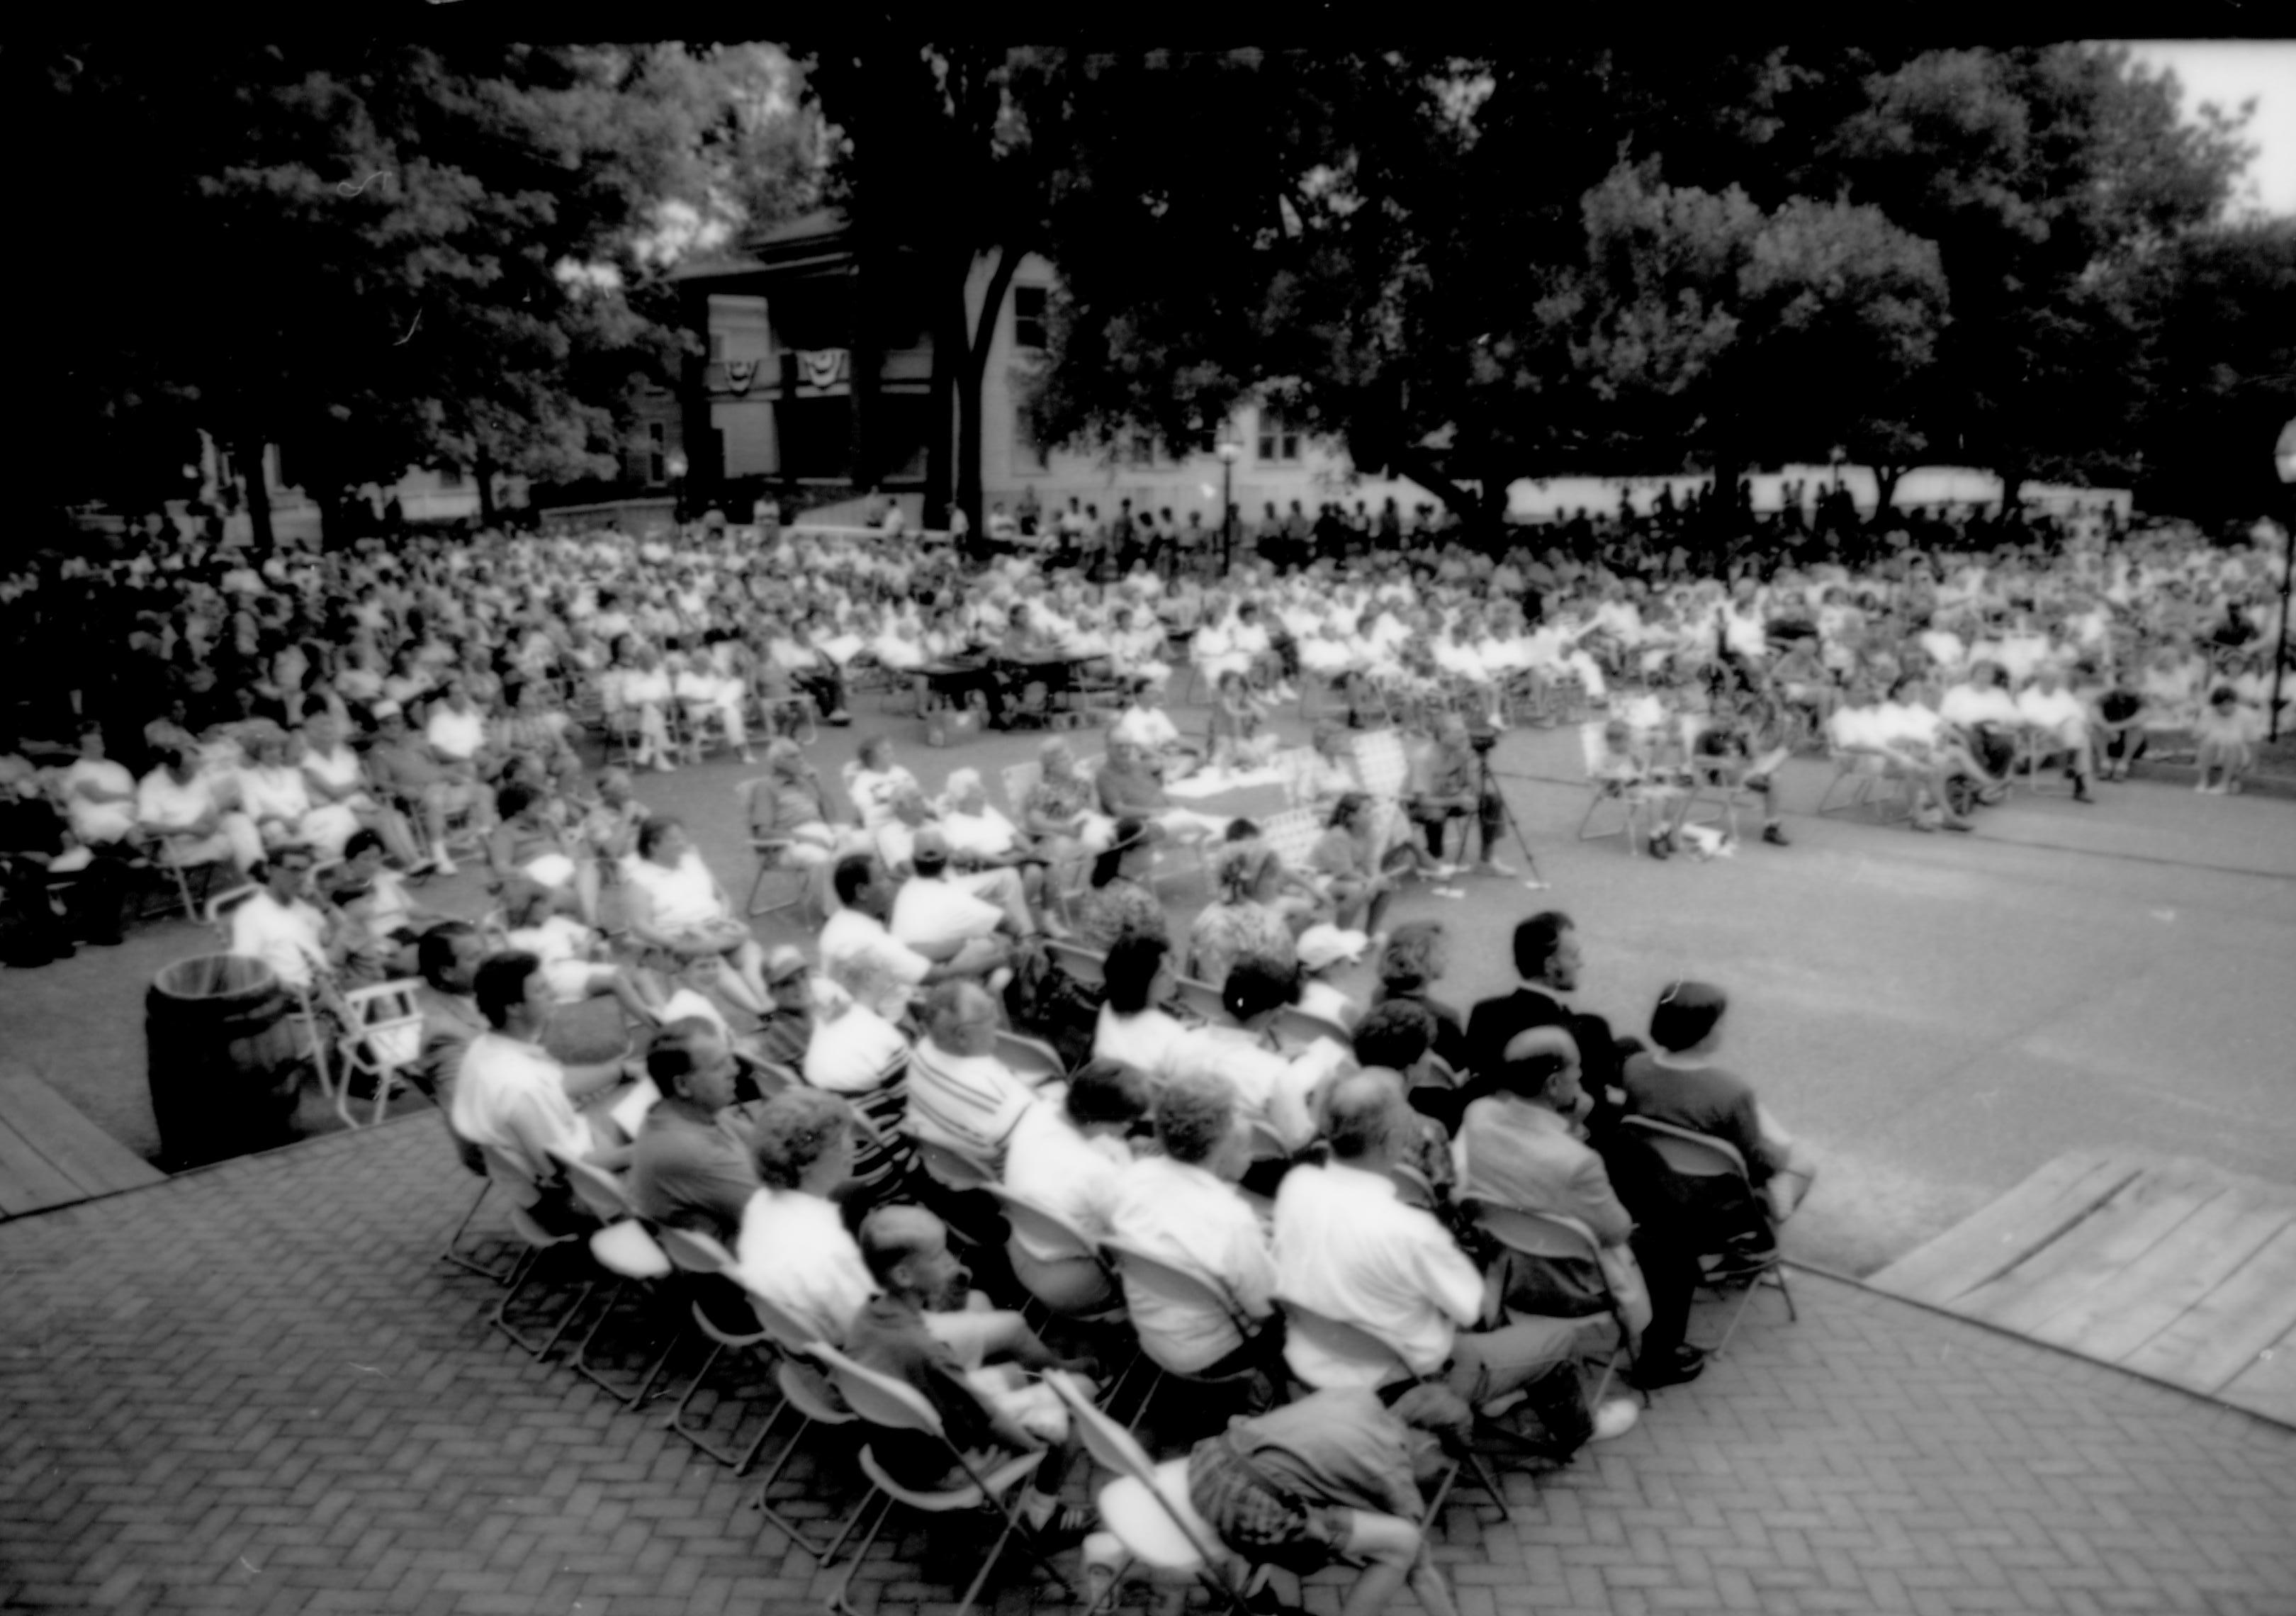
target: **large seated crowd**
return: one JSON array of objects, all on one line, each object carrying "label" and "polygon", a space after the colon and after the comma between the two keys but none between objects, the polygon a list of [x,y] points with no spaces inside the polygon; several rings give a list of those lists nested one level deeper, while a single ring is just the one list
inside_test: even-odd
[{"label": "large seated crowd", "polygon": [[[1581,1374],[1615,1351],[1643,1393],[1696,1378],[1706,1357],[1686,1336],[1693,1292],[1775,1272],[1775,1235],[1814,1170],[1745,1081],[1718,1062],[1728,997],[1710,982],[1677,981],[1625,1032],[1579,1003],[1575,926],[1546,908],[1514,929],[1515,990],[1463,1009],[1445,1003],[1446,928],[1390,913],[1413,885],[1501,895],[1503,813],[1477,732],[1581,721],[1595,786],[1650,811],[1652,851],[1669,851],[1702,779],[1759,793],[1766,840],[1784,846],[1774,776],[1804,746],[1906,782],[1915,829],[1963,828],[2023,769],[2059,761],[2082,801],[2152,748],[2191,747],[2204,790],[2238,790],[2267,718],[2282,625],[2276,554],[2088,522],[2045,540],[1736,567],[1709,578],[1669,531],[1585,523],[1488,554],[1436,523],[1288,523],[1273,513],[1251,558],[1210,578],[1211,547],[1183,533],[992,519],[980,555],[890,534],[705,526],[664,535],[496,535],[260,557],[178,538],[0,583],[11,643],[53,645],[66,623],[107,650],[19,694],[16,742],[0,749],[6,959],[26,966],[117,939],[135,891],[198,908],[295,994],[315,1062],[358,1030],[362,989],[408,982],[420,1036],[368,1064],[431,1097],[462,1159],[539,1246],[598,1228],[597,1169],[649,1236],[701,1242],[693,1297],[728,1335],[776,1341],[834,1403],[845,1374],[890,1376],[938,1411],[949,1440],[878,1431],[872,1450],[897,1484],[927,1492],[962,1481],[962,1465],[1035,1455],[1011,1492],[1013,1527],[1047,1554],[1095,1526],[1068,1485],[1082,1413],[1137,1354],[1225,1432],[1164,1419],[1202,1522],[1254,1563],[1360,1563],[1350,1616],[1370,1616],[1408,1579],[1430,1612],[1454,1608],[1424,1549],[1421,1484],[1498,1431],[1546,1463],[1628,1429],[1640,1409]],[[995,803],[978,768],[922,781],[879,734],[828,779],[808,753],[870,694],[1055,729]],[[715,754],[734,757],[756,868],[721,873],[644,791]],[[1283,815],[1214,813],[1205,784],[1276,778]],[[1716,1180],[1685,1177],[1658,1139],[1675,1129],[1736,1166]],[[778,881],[807,941],[760,939],[755,899]],[[480,913],[435,908],[428,879],[482,871]],[[1283,749],[1271,716],[1293,703],[1316,718],[1308,747]],[[559,1036],[577,1011],[615,1029],[601,1046]],[[1208,718],[1185,732],[1165,702],[1201,691]],[[1099,758],[1076,726],[1109,725]]]}]

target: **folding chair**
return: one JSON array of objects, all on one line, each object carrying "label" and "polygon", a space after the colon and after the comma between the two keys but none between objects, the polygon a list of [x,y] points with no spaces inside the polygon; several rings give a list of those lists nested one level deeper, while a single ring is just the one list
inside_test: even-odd
[{"label": "folding chair", "polygon": [[[1620,782],[1595,778],[1595,772],[1605,751],[1602,722],[1590,720],[1579,726],[1583,763],[1589,788],[1589,800],[1577,833],[1579,841],[1601,840],[1623,833],[1630,854],[1638,851],[1648,833],[1645,818],[1649,806],[1629,794],[1628,788]],[[1606,803],[1616,803],[1623,810],[1617,824],[1600,830],[1589,829]]]},{"label": "folding chair", "polygon": [[[1365,1329],[1279,1296],[1276,1305],[1284,1316],[1288,1335],[1314,1341],[1324,1353],[1378,1374],[1380,1385],[1399,1378],[1420,1383],[1440,1383],[1440,1375],[1423,1375],[1413,1370],[1390,1345]],[[1476,1480],[1498,1505],[1503,1520],[1512,1521],[1512,1511],[1497,1481],[1480,1456],[1472,1451],[1451,1464],[1439,1485],[1423,1518],[1429,1524],[1437,1521],[1462,1469],[1471,1469]]]},{"label": "folding chair", "polygon": [[1226,1024],[1227,1018],[1219,987],[1191,978],[1177,978],[1177,1001],[1180,1007],[1203,1022],[1215,1025]]},{"label": "folding chair", "polygon": [[358,1126],[348,1107],[353,1078],[365,1075],[374,1082],[374,1104],[370,1125],[381,1122],[395,1088],[404,1084],[403,1071],[420,1056],[424,1020],[414,996],[422,984],[415,979],[401,979],[348,990],[342,995],[348,1022],[338,1046],[340,1066],[333,1096],[337,1112],[349,1127]]},{"label": "folding chair", "polygon": [[[508,1318],[512,1304],[535,1278],[550,1252],[566,1249],[582,1237],[576,1233],[554,1234],[544,1229],[526,1209],[514,1206],[509,1210],[510,1226],[525,1247],[514,1263],[505,1290],[488,1322],[537,1361],[554,1349],[596,1286],[594,1274],[585,1277],[572,1301],[547,1336],[537,1342],[521,1333]],[[525,1177],[523,1168],[507,1161],[495,1146],[480,1146],[494,1177],[507,1172],[517,1177]]]},{"label": "folding chair", "polygon": [[[1168,1577],[1186,1577],[1201,1581],[1241,1616],[1250,1616],[1247,1562],[1226,1546],[1190,1503],[1187,1455],[1158,1464],[1130,1432],[1091,1403],[1066,1373],[1055,1372],[1044,1377],[1068,1409],[1087,1453],[1112,1479],[1095,1495],[1103,1528],[1115,1536],[1128,1558],[1116,1570],[1107,1597],[1115,1598],[1128,1571],[1136,1563]],[[1096,1597],[1083,1616],[1095,1616],[1102,1603]]]},{"label": "folding chair", "polygon": [[651,1235],[635,1218],[620,1183],[608,1170],[566,1153],[554,1150],[550,1153],[584,1207],[604,1226],[588,1237],[589,1254],[599,1268],[617,1282],[578,1346],[572,1361],[576,1372],[612,1396],[626,1407],[636,1407],[645,1400],[676,1341],[675,1332],[637,1386],[627,1392],[616,1389],[589,1360],[590,1350],[623,1293],[635,1287],[649,1303],[659,1299],[658,1283],[672,1274],[672,1264]]},{"label": "folding chair", "polygon": [[[1628,1332],[1620,1302],[1602,1267],[1598,1247],[1584,1230],[1563,1219],[1543,1213],[1468,1197],[1460,1207],[1475,1226],[1513,1255],[1538,1266],[1570,1262],[1603,1278],[1603,1304],[1619,1332],[1615,1349],[1604,1358],[1603,1374],[1587,1401],[1599,1407],[1621,1359],[1628,1356]],[[1650,1402],[1646,1390],[1642,1395],[1645,1407]]]},{"label": "folding chair", "polygon": [[996,1169],[953,1148],[912,1136],[909,1142],[917,1161],[930,1177],[946,1187],[959,1191],[987,1189],[997,1183]]},{"label": "folding chair", "polygon": [[996,1034],[996,1055],[1018,1076],[1033,1087],[1041,1087],[1045,1083],[1067,1078],[1068,1066],[1053,1046],[1040,1039],[1001,1028]]},{"label": "folding chair", "polygon": [[440,1256],[441,1259],[500,1285],[509,1284],[517,1267],[518,1259],[498,1268],[486,1267],[463,1255],[458,1249],[463,1237],[493,1188],[492,1180],[481,1170],[478,1193],[461,1219],[451,1232]]},{"label": "folding chair", "polygon": [[[740,1456],[711,1442],[703,1432],[685,1423],[687,1412],[721,1357],[729,1350],[740,1355],[763,1347],[770,1361],[772,1336],[762,1328],[746,1333],[729,1331],[711,1317],[699,1297],[690,1304],[690,1327],[710,1343],[709,1351],[672,1411],[666,1426],[706,1456],[740,1476],[754,1463],[771,1425],[770,1420]],[[701,1282],[716,1277],[734,1281],[734,1259],[719,1241],[699,1232],[665,1226],[656,1230],[656,1239],[675,1269]],[[685,1338],[683,1330],[672,1341],[672,1349]]]},{"label": "folding chair", "polygon": [[[1218,1309],[1226,1316],[1241,1338],[1250,1340],[1259,1328],[1224,1284],[1154,1256],[1130,1243],[1111,1236],[1100,1243],[1113,1259],[1129,1307],[1143,1294],[1194,1309]],[[1152,1374],[1127,1428],[1135,1431],[1148,1415],[1156,1394],[1168,1379],[1204,1390],[1236,1391],[1249,1385],[1253,1373],[1247,1368],[1219,1376],[1174,1367],[1158,1357],[1149,1340],[1142,1337],[1139,1354],[1112,1382],[1103,1405],[1113,1412],[1135,1369],[1145,1362]]]},{"label": "folding chair", "polygon": [[1277,1012],[1272,1027],[1279,1039],[1301,1047],[1323,1039],[1336,1042],[1344,1048],[1352,1048],[1352,1034],[1338,1022],[1292,1006],[1285,1006]]},{"label": "folding chair", "polygon": [[1103,984],[1106,956],[1070,941],[1048,938],[1043,942],[1048,955],[1078,982],[1088,986],[1098,987]]},{"label": "folding chair", "polygon": [[[1042,1308],[1046,1316],[1095,1322],[1122,1317],[1124,1310],[1119,1280],[1095,1241],[1056,1212],[996,1184],[983,1186],[1000,1206],[1013,1231],[1006,1246],[1017,1277],[1030,1295],[1031,1306]],[[1053,1258],[1041,1257],[1021,1243],[1024,1235],[1056,1251]]]},{"label": "folding chair", "polygon": [[[1641,1135],[1671,1175],[1694,1182],[1694,1191],[1734,1183],[1770,1238],[1767,1255],[1750,1264],[1720,1249],[1700,1254],[1726,1259],[1724,1273],[1715,1277],[1702,1276],[1701,1284],[1719,1293],[1745,1280],[1745,1290],[1711,1354],[1720,1356],[1764,1280],[1773,1284],[1785,1301],[1790,1323],[1799,1321],[1767,1206],[1753,1188],[1743,1157],[1729,1142],[1651,1118],[1629,1115],[1620,1119],[1625,1127]],[[1698,1200],[1713,1200],[1712,1195],[1698,1195]]]},{"label": "folding chair", "polygon": [[824,1343],[814,1343],[810,1351],[828,1366],[832,1377],[854,1413],[865,1423],[886,1431],[912,1432],[936,1439],[966,1481],[956,1488],[927,1490],[909,1487],[891,1478],[865,1445],[859,1455],[861,1468],[885,1505],[857,1552],[846,1577],[827,1606],[842,1616],[860,1616],[849,1599],[850,1587],[879,1532],[898,1505],[931,1515],[985,1509],[995,1511],[1003,1525],[955,1609],[955,1616],[968,1612],[1009,1542],[1018,1536],[1029,1554],[1072,1601],[1076,1591],[1021,1525],[1010,1497],[1043,1462],[1044,1451],[1031,1451],[1005,1460],[985,1471],[950,1441],[938,1410],[922,1394],[905,1382],[867,1368]]},{"label": "folding chair", "polygon": [[[796,844],[793,839],[750,832],[750,845],[758,863],[745,906],[745,917],[752,918],[791,908],[803,908],[810,900],[810,871],[791,862],[789,856]],[[738,783],[734,788],[747,822],[752,815],[756,792],[771,784],[770,777],[759,777]],[[758,898],[769,876],[779,874],[792,877],[787,895],[760,906]]]},{"label": "folding chair", "polygon": [[792,1520],[774,1506],[768,1495],[786,1466],[803,1444],[808,1431],[816,1427],[835,1428],[858,1423],[856,1415],[835,1400],[822,1362],[805,1326],[776,1304],[744,1286],[750,1303],[771,1342],[777,1359],[774,1378],[782,1399],[751,1450],[757,1453],[784,1415],[795,1412],[799,1422],[771,1470],[764,1477],[751,1505],[823,1569],[830,1565],[873,1495],[865,1495],[839,1536],[825,1546],[816,1546]]},{"label": "folding chair", "polygon": [[[2044,772],[2055,759],[2071,759],[2074,751],[2055,736],[2028,726],[2021,726],[2016,734],[2016,750],[2007,776],[2012,786],[2018,783],[2021,774],[2025,789],[2036,797],[2058,793],[2043,786]],[[2069,777],[2060,777],[2063,794],[2070,794],[2071,785]]]},{"label": "folding chair", "polygon": [[[1884,754],[1864,750],[1841,748],[1828,736],[1825,753],[1835,770],[1813,812],[1819,816],[1874,809],[1884,824],[1902,810],[1908,817],[1912,812],[1911,790],[1904,776],[1890,770]],[[1833,800],[1846,780],[1852,790],[1845,800],[1838,803]]]}]

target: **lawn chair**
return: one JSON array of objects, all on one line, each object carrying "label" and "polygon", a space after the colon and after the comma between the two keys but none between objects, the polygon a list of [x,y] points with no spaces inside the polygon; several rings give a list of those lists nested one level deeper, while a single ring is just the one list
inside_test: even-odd
[{"label": "lawn chair", "polygon": [[[1595,773],[1604,754],[1603,722],[1589,719],[1579,726],[1583,765],[1589,790],[1589,800],[1577,833],[1579,841],[1601,840],[1622,834],[1630,855],[1637,851],[1649,834],[1650,805],[1632,793],[1622,782],[1597,778]],[[1616,823],[1601,829],[1591,829],[1606,804],[1615,804],[1622,810]]]},{"label": "lawn chair", "polygon": [[333,1095],[337,1112],[348,1127],[359,1126],[348,1109],[353,1078],[365,1076],[374,1083],[374,1104],[369,1125],[382,1121],[394,1090],[405,1083],[404,1072],[420,1057],[424,1021],[414,995],[422,984],[416,979],[402,979],[347,990],[341,997],[348,1022],[337,1048],[340,1059],[340,1078]]}]

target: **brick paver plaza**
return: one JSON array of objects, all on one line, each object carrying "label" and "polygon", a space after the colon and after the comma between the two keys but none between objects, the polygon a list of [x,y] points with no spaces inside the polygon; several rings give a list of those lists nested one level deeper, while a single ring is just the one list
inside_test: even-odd
[{"label": "brick paver plaza", "polygon": [[[625,1616],[816,1611],[841,1571],[823,1575],[748,1505],[753,1490],[666,1431],[662,1402],[633,1414],[556,1362],[533,1363],[485,1325],[498,1292],[436,1255],[472,1192],[433,1116],[421,1114],[0,1228],[0,1608],[62,1611],[400,1612]],[[1799,1325],[1767,1294],[1701,1382],[1660,1393],[1641,1428],[1543,1479],[1509,1474],[1512,1525],[1471,1494],[1447,1511],[1442,1554],[1468,1616],[1708,1612],[2296,1612],[2296,1431],[1814,1275],[1798,1274]],[[939,1562],[920,1571],[916,1531],[873,1554],[856,1595],[864,1610],[932,1616],[955,1597]],[[848,1460],[832,1459],[826,1481],[796,1477],[825,1519],[857,1496]],[[996,1609],[1027,1609],[1031,1587],[1013,1563]],[[1316,1584],[1310,1606],[1330,1616],[1339,1588]]]}]

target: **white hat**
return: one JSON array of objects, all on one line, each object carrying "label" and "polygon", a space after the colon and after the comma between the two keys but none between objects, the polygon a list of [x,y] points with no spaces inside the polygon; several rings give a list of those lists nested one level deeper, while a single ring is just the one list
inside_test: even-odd
[{"label": "white hat", "polygon": [[1321,923],[1306,930],[1296,941],[1296,954],[1302,966],[1309,972],[1320,971],[1340,961],[1356,962],[1360,959],[1369,939],[1365,932]]}]

